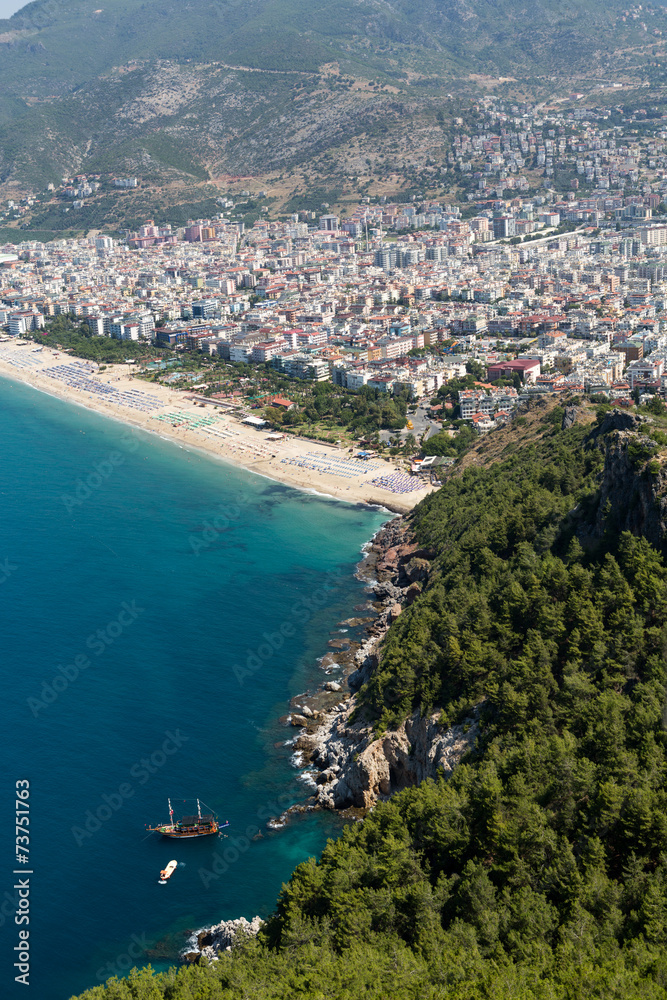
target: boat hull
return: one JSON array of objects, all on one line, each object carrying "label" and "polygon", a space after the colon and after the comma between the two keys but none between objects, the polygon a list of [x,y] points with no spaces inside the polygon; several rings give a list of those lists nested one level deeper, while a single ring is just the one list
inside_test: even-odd
[{"label": "boat hull", "polygon": [[228,822],[222,823],[216,822],[200,827],[195,826],[181,827],[177,824],[167,824],[155,827],[148,827],[149,831],[158,833],[163,836],[173,839],[191,839],[217,835],[223,829],[230,825]]},{"label": "boat hull", "polygon": [[218,832],[217,828],[216,830],[211,830],[192,832],[175,831],[157,830],[161,835],[173,839],[190,839],[216,835]]},{"label": "boat hull", "polygon": [[165,869],[160,872],[160,883],[164,885],[169,878],[170,878],[177,867],[177,863],[176,860],[171,860],[168,864]]}]

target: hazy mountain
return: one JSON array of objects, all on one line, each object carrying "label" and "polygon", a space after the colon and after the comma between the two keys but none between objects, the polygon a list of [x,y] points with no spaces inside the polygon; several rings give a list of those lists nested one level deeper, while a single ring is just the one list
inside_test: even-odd
[{"label": "hazy mountain", "polygon": [[[463,81],[472,86],[471,74],[565,81],[580,73],[609,73],[649,58],[648,45],[661,47],[667,21],[662,7],[632,8],[614,0],[375,0],[172,0],[38,0],[0,23],[0,180],[14,179],[40,183],[76,168],[184,171],[201,176],[204,165],[214,171],[253,172],[296,164],[313,151],[331,147],[387,117],[404,117]],[[380,95],[351,84],[356,79],[374,79],[385,88]]]}]

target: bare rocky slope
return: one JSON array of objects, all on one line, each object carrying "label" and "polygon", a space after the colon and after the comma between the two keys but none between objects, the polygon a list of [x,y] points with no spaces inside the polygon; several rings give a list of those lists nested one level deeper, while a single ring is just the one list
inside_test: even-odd
[{"label": "bare rocky slope", "polygon": [[396,120],[425,112],[434,118],[434,104],[464,86],[470,94],[479,88],[479,79],[524,79],[531,87],[542,77],[552,89],[580,74],[604,73],[608,66],[636,73],[636,53],[650,35],[653,49],[662,49],[667,20],[662,7],[643,8],[641,17],[628,17],[624,3],[598,0],[542,0],[527,7],[515,0],[500,5],[487,0],[416,3],[412,0],[328,0],[316,6],[304,0],[262,0],[246,5],[237,0],[147,1],[111,0],[98,9],[80,0],[37,0],[0,24],[0,68],[4,82],[0,98],[0,181],[39,185],[66,172],[127,169],[148,176],[208,170],[214,175],[290,169],[315,152],[336,151],[349,137],[396,127]]}]

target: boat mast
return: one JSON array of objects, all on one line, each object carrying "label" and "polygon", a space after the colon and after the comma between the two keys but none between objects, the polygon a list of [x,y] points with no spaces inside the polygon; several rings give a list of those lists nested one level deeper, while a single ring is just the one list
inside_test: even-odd
[{"label": "boat mast", "polygon": [[171,802],[169,797],[168,799],[168,803],[170,820],[170,824],[173,825],[173,810],[171,806]]},{"label": "boat mast", "polygon": [[200,804],[199,799],[197,799],[198,813],[198,821],[200,825],[201,823],[201,815]]}]

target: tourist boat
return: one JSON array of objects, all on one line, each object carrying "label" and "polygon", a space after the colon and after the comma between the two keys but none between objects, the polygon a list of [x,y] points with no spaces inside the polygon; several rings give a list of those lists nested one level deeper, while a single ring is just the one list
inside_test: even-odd
[{"label": "tourist boat", "polygon": [[156,832],[166,837],[180,839],[203,837],[218,834],[220,830],[230,826],[228,821],[222,823],[211,813],[202,815],[199,799],[197,799],[197,814],[185,816],[179,821],[174,822],[174,813],[169,798],[168,805],[170,819],[168,823],[147,828],[151,832]]},{"label": "tourist boat", "polygon": [[165,869],[160,872],[160,884],[165,884],[166,882],[171,876],[177,867],[177,860],[171,860],[167,865]]}]

